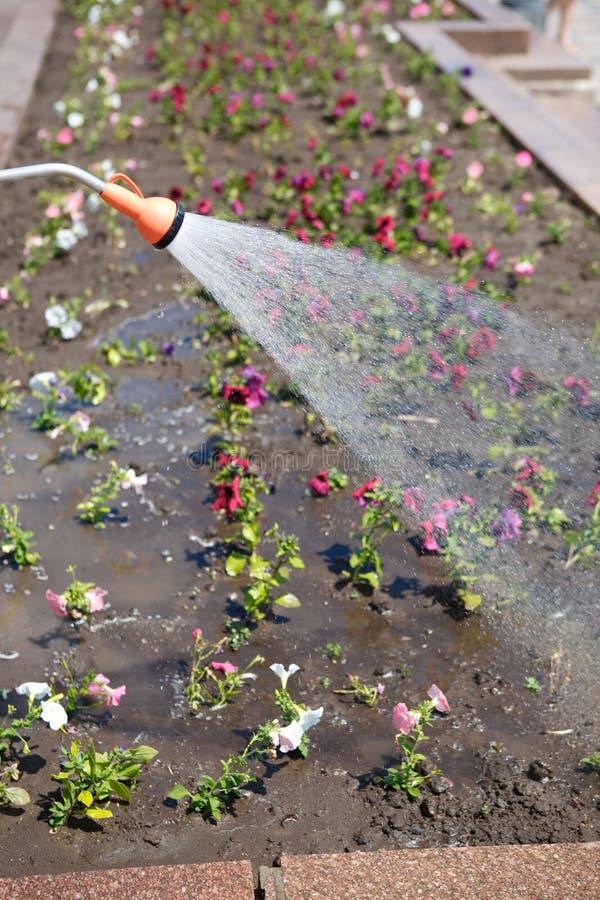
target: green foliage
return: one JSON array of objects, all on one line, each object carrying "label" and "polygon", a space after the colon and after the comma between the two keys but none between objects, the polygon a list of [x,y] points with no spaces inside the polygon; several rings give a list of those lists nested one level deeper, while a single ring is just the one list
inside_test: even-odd
[{"label": "green foliage", "polygon": [[0,770],[0,808],[7,806],[14,808],[22,808],[31,802],[31,798],[26,790],[22,788],[12,786],[11,782],[17,781],[20,777],[20,772],[16,763],[11,763]]},{"label": "green foliage", "polygon": [[395,511],[396,505],[392,494],[376,485],[362,496],[368,506],[363,514],[361,523],[362,531],[353,534],[352,538],[359,540],[359,548],[353,552],[349,558],[350,570],[344,573],[354,584],[365,584],[373,590],[379,588],[382,572],[382,565],[379,547],[384,538],[390,533],[396,533],[402,530],[401,522]]},{"label": "green foliage", "polygon": [[592,560],[600,551],[600,493],[596,499],[589,524],[579,530],[568,530],[565,534],[564,538],[568,548],[568,555],[564,566],[566,570],[579,560]]},{"label": "green foliage", "polygon": [[243,604],[246,614],[250,620],[259,620],[265,617],[274,604],[286,608],[297,608],[301,603],[294,594],[288,592],[280,593],[279,589],[289,581],[290,568],[303,569],[305,564],[300,556],[299,540],[295,535],[282,535],[277,524],[265,532],[265,536],[274,538],[276,545],[275,559],[269,560],[263,557],[255,550],[248,556],[235,552],[228,557],[225,564],[225,572],[232,577],[238,576],[245,570],[252,582],[245,588]]},{"label": "green foliage", "polygon": [[143,362],[151,363],[156,362],[158,355],[158,348],[154,341],[150,339],[142,339],[136,342],[132,339],[128,347],[119,339],[114,339],[104,343],[100,347],[100,351],[104,356],[107,364],[112,367],[117,367],[123,363],[132,364]]},{"label": "green foliage", "polygon": [[600,773],[600,750],[580,760],[580,763],[595,769]]},{"label": "green foliage", "polygon": [[543,687],[537,679],[533,676],[527,676],[524,683],[524,687],[533,693],[539,694],[543,689]]},{"label": "green foliage", "polygon": [[369,686],[357,676],[347,672],[347,677],[351,688],[334,690],[334,693],[342,695],[351,694],[357,702],[363,703],[369,707],[374,707],[379,700],[383,692],[382,686]]},{"label": "green foliage", "polygon": [[33,532],[22,528],[19,522],[19,508],[16,504],[9,508],[8,504],[0,504],[0,552],[3,557],[9,557],[20,568],[27,565],[33,565],[39,561],[40,555],[32,549],[35,542]]},{"label": "green foliage", "polygon": [[420,786],[431,777],[441,774],[441,770],[437,767],[425,775],[419,768],[426,758],[423,754],[417,751],[418,746],[428,739],[424,729],[430,724],[434,707],[433,701],[427,700],[422,703],[414,710],[409,710],[415,720],[408,735],[399,732],[394,739],[402,756],[399,766],[387,768],[387,774],[383,779],[384,786],[390,790],[403,790],[411,797],[418,799],[421,795]]},{"label": "green foliage", "polygon": [[71,817],[79,818],[86,817],[96,821],[112,817],[112,812],[103,805],[112,800],[129,804],[131,797],[131,791],[136,785],[136,779],[143,765],[155,757],[158,751],[148,746],[141,746],[131,749],[116,747],[106,752],[97,752],[90,738],[86,750],[82,751],[78,740],[73,742],[68,750],[62,749],[63,758],[60,771],[51,777],[61,784],[61,797],[51,805],[49,812],[49,823],[54,830],[68,823]]},{"label": "green foliage", "polygon": [[84,364],[72,371],[64,370],[60,373],[63,381],[72,388],[75,394],[81,401],[95,406],[101,404],[106,397],[108,389],[113,385],[113,379],[98,366],[91,364]]},{"label": "green foliage", "polygon": [[199,632],[195,636],[191,674],[186,690],[190,708],[196,712],[201,705],[209,705],[214,708],[223,706],[240,691],[244,683],[247,679],[256,677],[250,671],[254,665],[264,662],[264,657],[257,655],[241,670],[236,666],[228,665],[234,671],[225,671],[216,669],[212,666],[213,658],[222,651],[231,642],[228,636],[213,644],[208,644]]},{"label": "green foliage", "polygon": [[0,411],[4,411],[11,412],[18,408],[22,399],[22,392],[17,389],[20,388],[20,382],[15,379],[7,379],[0,381]]}]

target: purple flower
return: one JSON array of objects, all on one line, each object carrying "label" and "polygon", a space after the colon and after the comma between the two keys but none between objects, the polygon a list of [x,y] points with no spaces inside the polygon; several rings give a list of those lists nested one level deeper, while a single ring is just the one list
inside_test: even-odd
[{"label": "purple flower", "polygon": [[248,365],[242,370],[242,374],[246,379],[245,385],[249,392],[245,404],[247,408],[254,409],[263,405],[268,399],[268,394],[263,386],[266,381],[266,376],[260,373],[252,366]]},{"label": "purple flower", "polygon": [[504,508],[490,527],[491,533],[496,539],[497,543],[507,540],[513,540],[521,537],[520,527],[522,523],[521,518],[517,512],[510,508]]}]

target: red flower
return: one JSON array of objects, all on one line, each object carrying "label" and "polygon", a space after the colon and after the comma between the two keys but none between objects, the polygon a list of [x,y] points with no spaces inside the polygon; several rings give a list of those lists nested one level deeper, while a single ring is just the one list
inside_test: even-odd
[{"label": "red flower", "polygon": [[375,498],[373,497],[365,497],[366,494],[372,494],[376,492],[381,483],[381,479],[379,477],[375,477],[365,483],[352,493],[352,497],[357,500],[361,507],[367,506],[369,503],[373,503]]},{"label": "red flower", "polygon": [[459,389],[461,385],[463,380],[466,376],[467,372],[466,366],[454,363],[452,366],[452,373],[451,378],[452,384],[455,389]]},{"label": "red flower", "polygon": [[328,470],[323,470],[308,481],[308,486],[314,496],[326,496],[331,490],[331,486],[329,482],[328,474]]},{"label": "red flower", "polygon": [[223,453],[222,452],[218,454],[217,460],[217,464],[223,468],[230,465],[241,467],[245,475],[249,470],[250,464],[248,459]]},{"label": "red flower", "polygon": [[175,84],[170,90],[170,94],[173,107],[177,113],[183,113],[186,96],[185,88],[180,84]]},{"label": "red flower", "polygon": [[456,257],[461,255],[464,251],[469,249],[473,245],[470,240],[460,233],[450,233],[448,236],[451,256]]},{"label": "red flower", "polygon": [[494,349],[496,345],[496,335],[488,328],[482,325],[478,331],[471,335],[469,342],[469,346],[467,350],[467,354],[471,359],[475,359],[478,355],[486,350]]},{"label": "red flower", "polygon": [[586,502],[590,505],[595,505],[597,500],[600,495],[600,478],[594,487],[590,496]]},{"label": "red flower", "polygon": [[214,511],[224,510],[227,516],[232,516],[236,509],[245,506],[239,492],[240,475],[234,477],[233,482],[219,484],[217,488],[217,496],[210,508]]},{"label": "red flower", "polygon": [[226,383],[223,387],[222,396],[234,405],[245,405],[250,395],[250,391],[248,387],[239,385],[234,385]]},{"label": "red flower", "polygon": [[200,198],[197,205],[196,210],[198,214],[203,215],[209,215],[211,211],[212,205],[210,199],[204,198]]}]

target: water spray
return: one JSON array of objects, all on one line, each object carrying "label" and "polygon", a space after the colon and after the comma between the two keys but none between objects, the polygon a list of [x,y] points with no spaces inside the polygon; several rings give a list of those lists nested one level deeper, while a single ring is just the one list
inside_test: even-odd
[{"label": "water spray", "polygon": [[[0,182],[13,182],[33,177],[46,177],[54,175],[61,175],[75,179],[98,194],[108,204],[132,219],[140,235],[157,249],[166,248],[173,240],[180,230],[185,214],[183,206],[166,197],[145,197],[140,189],[133,180],[123,173],[115,173],[105,180],[101,179],[81,168],[63,163],[47,163],[0,170]],[[124,182],[128,188],[118,185],[118,181]]]}]

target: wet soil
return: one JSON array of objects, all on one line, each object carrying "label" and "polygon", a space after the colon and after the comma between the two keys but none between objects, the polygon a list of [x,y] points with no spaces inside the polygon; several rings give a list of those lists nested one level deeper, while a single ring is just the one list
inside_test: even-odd
[{"label": "wet soil", "polygon": [[[104,220],[90,220],[90,238],[65,257],[52,262],[32,284],[33,305],[6,318],[13,342],[35,359],[7,359],[6,374],[24,380],[35,371],[98,362],[97,345],[107,336],[150,336],[175,345],[175,352],[157,363],[117,368],[113,394],[92,416],[121,442],[114,459],[150,474],[144,498],[125,495],[101,532],[78,522],[74,509],[108,461],[72,456],[45,435],[29,430],[37,407],[33,399],[0,421],[0,447],[5,465],[1,500],[19,503],[23,524],[35,531],[43,566],[33,571],[1,568],[1,651],[16,650],[19,658],[0,661],[2,687],[55,676],[63,656],[81,673],[93,666],[127,688],[127,695],[114,714],[81,713],[73,717],[69,738],[39,727],[32,734],[31,755],[22,757],[23,782],[34,802],[23,811],[4,811],[0,818],[0,875],[12,875],[146,864],[248,858],[256,864],[275,864],[280,854],[473,844],[582,841],[600,839],[599,777],[578,764],[581,757],[598,749],[599,725],[595,704],[570,702],[577,693],[577,646],[541,643],[515,612],[487,609],[465,620],[445,604],[442,575],[435,561],[419,555],[411,534],[384,543],[384,588],[370,597],[340,585],[339,567],[359,518],[356,504],[346,493],[315,501],[304,494],[307,477],[332,462],[330,448],[317,445],[305,428],[303,409],[273,401],[256,414],[247,442],[251,452],[263,454],[273,492],[265,501],[265,519],[299,535],[306,567],[289,585],[302,600],[301,608],[263,621],[234,661],[242,666],[258,652],[266,658],[257,678],[227,708],[190,715],[183,696],[195,626],[218,640],[225,612],[236,612],[236,589],[222,571],[228,525],[217,526],[210,505],[210,467],[195,462],[209,438],[209,408],[197,389],[206,373],[200,299],[175,292],[185,279],[169,255],[150,252],[133,233],[115,253]],[[257,780],[218,825],[209,823],[164,798],[176,781],[191,786],[201,773],[216,774],[221,757],[241,749],[255,725],[276,713],[270,698],[275,681],[266,667],[275,661],[301,665],[293,695],[311,707],[324,706],[323,722],[311,732],[311,750],[307,761],[290,755],[256,768]],[[146,742],[160,751],[141,776],[131,806],[114,806],[114,819],[104,826],[89,823],[50,834],[45,818],[63,741],[90,734],[100,749]],[[443,688],[451,703],[450,715],[435,720],[427,750],[429,765],[438,764],[444,775],[428,782],[419,801],[385,791],[379,780],[385,767],[396,763],[390,712],[396,701],[418,704],[433,681]],[[40,161],[34,135],[48,107],[64,90],[66,63],[72,51],[71,20],[61,16],[13,163]],[[589,330],[595,320],[587,273],[592,251],[583,238],[569,247],[573,293],[569,299],[553,288],[532,288],[529,302],[555,321],[574,318],[576,334]],[[81,338],[68,344],[46,335],[42,312],[50,295],[71,296],[86,285],[98,296],[128,299],[129,311],[112,308],[87,321]],[[110,606],[78,629],[56,618],[46,607],[45,588],[60,589],[73,562],[80,578],[106,586]],[[0,250],[0,281],[14,272],[37,186],[23,184],[0,196],[6,243]],[[169,151],[155,158],[161,130],[155,122],[142,132],[134,153],[151,162],[144,177],[148,193],[182,182],[183,173]],[[381,702],[372,710],[331,692],[344,686],[346,671],[386,686]],[[559,197],[585,239],[597,240],[597,226]],[[328,642],[339,642],[343,659],[335,663],[322,652]],[[524,688],[525,678],[535,675],[544,687],[538,695]],[[289,450],[295,451],[295,469],[279,464]],[[156,27],[156,18],[149,15],[145,29]]]}]

